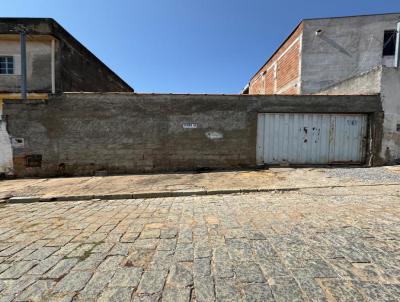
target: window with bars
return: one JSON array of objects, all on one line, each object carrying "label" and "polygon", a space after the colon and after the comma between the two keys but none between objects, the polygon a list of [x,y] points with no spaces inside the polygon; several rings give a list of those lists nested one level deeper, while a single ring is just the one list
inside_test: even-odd
[{"label": "window with bars", "polygon": [[14,74],[14,57],[12,56],[0,56],[0,74]]}]

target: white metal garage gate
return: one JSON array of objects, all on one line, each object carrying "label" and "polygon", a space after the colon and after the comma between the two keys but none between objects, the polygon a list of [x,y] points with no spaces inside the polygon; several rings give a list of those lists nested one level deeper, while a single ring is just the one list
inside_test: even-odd
[{"label": "white metal garage gate", "polygon": [[263,113],[258,115],[257,144],[257,164],[324,164],[347,163],[359,164],[364,163],[366,150],[367,122],[367,115],[359,114],[325,114]]}]

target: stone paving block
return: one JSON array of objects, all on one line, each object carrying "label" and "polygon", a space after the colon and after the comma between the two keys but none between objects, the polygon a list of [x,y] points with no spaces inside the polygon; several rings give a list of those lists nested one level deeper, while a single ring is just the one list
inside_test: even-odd
[{"label": "stone paving block", "polygon": [[120,242],[125,243],[131,243],[135,242],[138,237],[139,237],[140,233],[136,232],[129,232],[131,233],[127,233],[123,234],[121,238],[120,237]]},{"label": "stone paving block", "polygon": [[310,300],[313,301],[323,302],[328,301],[324,292],[314,277],[312,273],[306,268],[304,269],[300,269],[292,271],[294,277],[299,285],[301,289]]},{"label": "stone paving block", "polygon": [[313,260],[307,260],[303,265],[312,277],[317,278],[334,278],[339,277],[338,273],[336,272],[330,264],[325,261],[321,259],[317,259]]},{"label": "stone paving block", "polygon": [[117,241],[115,242],[106,242],[98,244],[90,251],[93,253],[109,253],[109,252],[114,246],[114,245]]},{"label": "stone paving block", "polygon": [[253,302],[258,301],[260,302],[275,301],[274,296],[273,298],[272,292],[268,284],[266,283],[256,283],[252,284],[251,283],[247,284],[243,284],[243,299],[244,301]]},{"label": "stone paving block", "polygon": [[233,264],[228,260],[228,261],[214,263],[214,267],[213,272],[215,277],[220,278],[233,278],[234,276]]},{"label": "stone paving block", "polygon": [[157,302],[161,301],[162,297],[161,293],[157,293],[159,294],[145,295],[134,296],[133,302]]},{"label": "stone paving block", "polygon": [[2,273],[0,275],[0,279],[17,279],[21,277],[26,273],[38,263],[37,261],[32,260],[30,261],[19,261],[14,263],[6,270]]},{"label": "stone paving block", "polygon": [[56,279],[62,278],[65,275],[77,264],[79,260],[76,258],[72,258],[68,259],[63,259],[56,264],[52,269],[45,274],[45,278]]},{"label": "stone paving block", "polygon": [[43,275],[52,268],[59,262],[62,260],[62,256],[51,256],[41,261],[34,267],[28,272],[28,274],[35,275]]},{"label": "stone paving block", "polygon": [[177,264],[172,266],[168,276],[167,283],[168,287],[181,288],[189,287],[193,285],[193,273],[191,268],[187,265],[180,263]]},{"label": "stone paving block", "polygon": [[252,262],[240,262],[234,264],[234,272],[235,270],[237,280],[243,283],[264,283],[265,281],[264,277],[259,267],[256,263]]},{"label": "stone paving block", "polygon": [[63,246],[57,251],[52,255],[57,256],[66,256],[72,252],[74,250],[79,247],[80,244],[78,243],[68,243]]},{"label": "stone paving block", "polygon": [[120,288],[113,288],[107,289],[105,290],[97,301],[100,302],[113,302],[130,301],[134,289],[128,288],[118,287]]},{"label": "stone paving block", "polygon": [[189,288],[167,288],[163,291],[162,300],[165,301],[185,302],[189,302],[191,299],[190,300],[191,294],[191,289]]},{"label": "stone paving block", "polygon": [[140,234],[140,238],[143,239],[156,239],[160,238],[161,232],[159,229],[150,229],[148,230],[143,230]]},{"label": "stone paving block", "polygon": [[122,242],[121,239],[123,234],[121,233],[109,233],[107,237],[104,240],[104,244],[116,243],[117,242]]},{"label": "stone paving block", "polygon": [[136,249],[145,249],[154,250],[156,249],[159,242],[159,240],[157,239],[152,238],[150,239],[142,239],[138,238],[133,244],[133,247]]},{"label": "stone paving block", "polygon": [[176,238],[178,233],[177,229],[171,228],[167,229],[162,229],[161,232],[161,236],[160,234],[161,239],[171,239]]},{"label": "stone paving block", "polygon": [[65,233],[65,235],[57,237],[49,241],[46,245],[47,246],[52,247],[64,246],[72,240],[75,236],[71,235],[66,235]]},{"label": "stone paving block", "polygon": [[143,275],[138,288],[137,293],[139,294],[146,295],[150,295],[154,294],[161,293],[164,287],[168,271],[146,271]]},{"label": "stone paving block", "polygon": [[0,293],[0,302],[10,302],[14,300],[15,296],[13,295],[7,295],[9,296],[3,295]]},{"label": "stone paving block", "polygon": [[60,293],[77,292],[83,289],[86,285],[92,276],[93,274],[92,272],[84,271],[75,271],[69,273],[59,281],[56,285],[52,290],[55,293]]},{"label": "stone paving block", "polygon": [[116,255],[127,256],[133,247],[131,243],[116,243],[112,249],[108,252],[108,255]]},{"label": "stone paving block", "polygon": [[212,251],[211,247],[207,246],[208,247],[199,246],[195,246],[194,251],[194,257],[195,259],[206,258],[211,258],[212,256]]},{"label": "stone paving block", "polygon": [[175,252],[175,257],[176,261],[181,262],[192,262],[194,257],[194,252],[193,245],[190,243],[185,243],[183,244],[177,244]]},{"label": "stone paving block", "polygon": [[236,262],[245,261],[251,261],[253,258],[252,250],[250,249],[237,249],[233,248],[235,249],[229,249],[229,253],[230,259],[231,259]]},{"label": "stone paving block", "polygon": [[95,272],[91,279],[90,280],[79,294],[78,296],[78,300],[96,300],[101,294],[105,289],[113,277],[115,272],[113,271],[102,271],[100,272]]},{"label": "stone paving block", "polygon": [[0,274],[6,270],[12,265],[8,263],[1,263],[0,266]]},{"label": "stone paving block", "polygon": [[76,257],[82,257],[86,254],[84,253],[91,251],[95,245],[92,243],[84,243],[77,246],[76,249],[72,250],[68,255],[69,258]]},{"label": "stone paving block", "polygon": [[297,283],[294,278],[290,277],[276,277],[278,278],[269,279],[268,281],[273,293],[274,298],[277,302],[286,301],[290,301],[297,302],[304,301],[302,293]]},{"label": "stone paving block", "polygon": [[235,282],[233,279],[216,279],[215,282],[215,286],[216,300],[219,301],[241,301],[242,299],[241,295]]},{"label": "stone paving block", "polygon": [[193,236],[192,231],[190,228],[186,227],[180,229],[178,239],[178,243],[182,244],[187,243],[192,243],[193,239]]},{"label": "stone paving block", "polygon": [[247,238],[246,233],[240,228],[230,228],[232,229],[227,229],[224,233],[225,240],[226,239],[234,239]]},{"label": "stone paving block", "polygon": [[400,285],[398,284],[383,284],[385,285],[381,285],[384,287],[385,291],[389,292],[395,299],[399,299],[397,298],[400,297]]},{"label": "stone paving block", "polygon": [[16,297],[15,301],[43,301],[45,296],[55,284],[55,282],[51,280],[37,280],[36,282],[32,284],[24,290]]},{"label": "stone paving block", "polygon": [[8,257],[7,261],[15,262],[25,260],[29,261],[28,257],[34,252],[34,250],[29,248],[25,248],[21,250],[14,254],[10,257]]},{"label": "stone paving block", "polygon": [[105,254],[97,253],[93,253],[95,254],[90,254],[85,258],[79,258],[79,262],[74,266],[72,270],[74,271],[85,270],[93,270],[95,269],[102,263],[106,256]]},{"label": "stone paving block", "polygon": [[325,280],[323,281],[322,282],[323,286],[329,291],[332,297],[338,301],[364,301],[364,299],[360,292],[355,289],[350,283],[345,281],[346,280]]},{"label": "stone paving block", "polygon": [[268,241],[264,240],[255,240],[251,242],[253,249],[253,250],[257,258],[272,258],[277,257],[277,253],[276,252]]},{"label": "stone paving block", "polygon": [[287,276],[290,274],[288,270],[280,260],[279,258],[262,258],[264,259],[260,259],[257,261],[266,278],[271,278]]},{"label": "stone paving block", "polygon": [[211,259],[209,258],[195,258],[193,264],[193,270],[194,274],[196,277],[201,276],[207,276],[211,275]]},{"label": "stone paving block", "polygon": [[115,271],[122,267],[122,263],[125,258],[126,257],[119,255],[115,255],[117,256],[109,256],[103,260],[99,266],[97,267],[97,271]]},{"label": "stone paving block", "polygon": [[156,251],[153,256],[152,262],[149,265],[147,269],[150,270],[169,270],[169,269],[172,265],[174,258],[174,251]]},{"label": "stone paving block", "polygon": [[161,239],[157,247],[157,250],[162,251],[170,251],[175,250],[177,244],[176,239]]},{"label": "stone paving block", "polygon": [[45,296],[44,301],[49,302],[72,302],[74,298],[75,294],[76,293],[69,293],[67,294],[50,294]]},{"label": "stone paving block", "polygon": [[143,269],[139,268],[133,268],[121,268],[115,271],[115,273],[112,279],[109,284],[109,287],[124,287],[137,288],[138,285],[140,281],[140,279],[143,273]]},{"label": "stone paving block", "polygon": [[15,244],[5,249],[0,252],[0,257],[8,257],[13,255],[19,251],[25,248],[26,246],[22,244]]},{"label": "stone paving block", "polygon": [[124,266],[131,267],[140,267],[144,269],[148,267],[151,262],[156,251],[155,250],[147,249],[134,249],[136,250],[132,250],[132,251],[126,259],[124,263]]},{"label": "stone paving block", "polygon": [[383,285],[378,283],[364,282],[356,282],[352,281],[354,286],[359,292],[364,294],[370,301],[379,301],[383,302],[396,301],[396,299],[397,295],[393,295],[393,294],[389,289],[384,287]]},{"label": "stone paving block", "polygon": [[196,301],[201,302],[208,302],[215,301],[215,285],[214,280],[211,276],[201,277],[196,277],[194,280],[194,291],[196,299]]},{"label": "stone paving block", "polygon": [[37,280],[35,277],[31,276],[24,276],[19,279],[8,280],[4,280],[5,286],[4,290],[2,292],[1,290],[1,295],[10,296],[10,295],[15,296],[19,294],[32,284]]}]

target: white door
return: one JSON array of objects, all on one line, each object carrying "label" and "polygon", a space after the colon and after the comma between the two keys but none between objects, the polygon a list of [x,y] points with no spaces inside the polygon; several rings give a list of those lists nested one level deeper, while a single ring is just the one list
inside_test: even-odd
[{"label": "white door", "polygon": [[264,113],[258,115],[257,146],[257,164],[320,164],[351,163],[360,164],[364,162],[365,158],[367,127],[367,116],[360,114],[306,114],[284,113]]}]

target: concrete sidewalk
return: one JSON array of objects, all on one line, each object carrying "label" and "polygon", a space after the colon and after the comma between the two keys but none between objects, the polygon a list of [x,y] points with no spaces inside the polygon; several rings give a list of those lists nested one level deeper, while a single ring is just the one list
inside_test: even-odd
[{"label": "concrete sidewalk", "polygon": [[[175,196],[216,194],[282,190],[296,190],[306,188],[314,188],[352,186],[366,185],[365,179],[361,179],[360,175],[372,174],[372,179],[368,181],[368,185],[391,184],[400,184],[400,169],[396,167],[380,168],[354,168],[350,169],[312,168],[293,169],[289,168],[276,168],[268,170],[195,173],[154,174],[96,177],[54,178],[50,179],[26,179],[6,180],[0,182],[0,199],[16,202],[63,200],[117,199],[164,197]],[[387,173],[391,178],[386,177]]]}]

